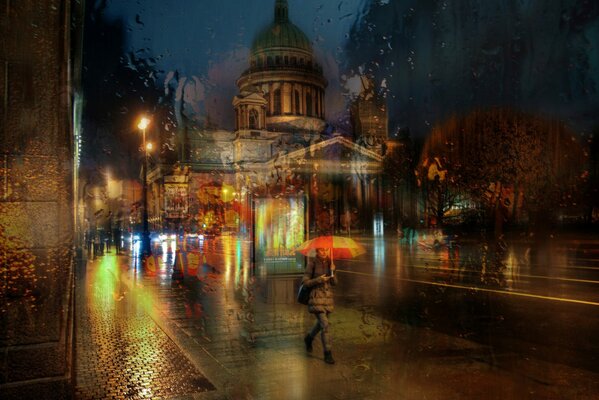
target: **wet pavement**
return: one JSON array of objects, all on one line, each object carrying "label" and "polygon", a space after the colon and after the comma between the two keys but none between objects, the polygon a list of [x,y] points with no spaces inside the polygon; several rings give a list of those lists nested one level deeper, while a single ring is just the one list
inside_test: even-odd
[{"label": "wet pavement", "polygon": [[[174,270],[174,243],[165,242],[155,253],[162,253],[155,266],[140,266],[134,257],[108,255],[89,263],[78,290],[77,374],[78,398],[152,398],[313,399],[599,399],[599,376],[594,332],[597,328],[596,267],[595,252],[580,252],[580,240],[549,246],[549,254],[525,241],[516,241],[503,253],[502,262],[493,264],[493,257],[481,257],[481,246],[461,244],[458,252],[442,240],[440,246],[423,237],[408,244],[394,239],[355,238],[367,246],[368,253],[355,260],[337,260],[339,284],[336,290],[336,309],[330,319],[336,365],[324,364],[318,339],[312,354],[306,353],[302,339],[313,323],[313,316],[294,301],[299,278],[295,275],[269,275],[262,267],[250,265],[250,243],[234,236],[224,236],[200,244],[198,269]],[[109,273],[128,263],[119,280]],[[574,271],[583,271],[583,278]]]},{"label": "wet pavement", "polygon": [[195,368],[174,343],[156,324],[143,309],[142,294],[126,283],[130,278],[132,272],[127,264],[121,264],[125,259],[108,254],[95,262],[88,263],[86,273],[78,276],[77,304],[76,371],[76,399],[164,398],[214,390],[214,386]]}]

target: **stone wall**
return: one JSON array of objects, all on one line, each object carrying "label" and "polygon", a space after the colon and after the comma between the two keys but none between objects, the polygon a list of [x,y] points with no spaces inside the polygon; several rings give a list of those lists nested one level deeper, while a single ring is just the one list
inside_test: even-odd
[{"label": "stone wall", "polygon": [[70,398],[72,331],[72,301],[74,254],[73,151],[71,57],[71,0],[0,0],[0,293],[0,398]]}]

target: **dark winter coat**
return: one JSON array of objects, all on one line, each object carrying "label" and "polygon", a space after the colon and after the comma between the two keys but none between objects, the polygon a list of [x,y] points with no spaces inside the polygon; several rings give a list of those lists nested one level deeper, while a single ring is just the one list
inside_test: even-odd
[{"label": "dark winter coat", "polygon": [[334,312],[334,302],[332,286],[337,285],[337,279],[336,275],[332,278],[325,282],[321,276],[325,274],[330,277],[331,272],[330,268],[332,260],[328,257],[321,260],[318,256],[310,259],[306,268],[302,281],[305,286],[312,288],[308,304],[310,313]]}]

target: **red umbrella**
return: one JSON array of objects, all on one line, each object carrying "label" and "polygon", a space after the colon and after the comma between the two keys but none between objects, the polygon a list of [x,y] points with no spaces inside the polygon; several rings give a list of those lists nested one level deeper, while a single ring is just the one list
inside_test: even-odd
[{"label": "red umbrella", "polygon": [[350,238],[330,235],[328,236],[320,236],[303,243],[295,250],[306,256],[314,257],[316,254],[316,249],[321,248],[330,249],[331,253],[331,259],[335,258],[340,259],[347,259],[356,257],[366,252],[365,248],[360,244]]}]

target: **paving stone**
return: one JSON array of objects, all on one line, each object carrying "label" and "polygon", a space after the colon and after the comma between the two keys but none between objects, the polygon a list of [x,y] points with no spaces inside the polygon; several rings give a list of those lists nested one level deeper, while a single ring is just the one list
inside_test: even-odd
[{"label": "paving stone", "polygon": [[[242,246],[241,256],[226,250],[237,248],[225,243],[236,238],[221,238],[214,251],[222,256],[219,265],[199,271],[199,279],[186,277],[183,282],[171,283],[172,265],[164,262],[157,276],[145,276],[142,271],[133,278],[126,276],[131,288],[123,300],[116,301],[111,288],[92,305],[113,317],[94,316],[88,309],[89,319],[82,321],[89,331],[87,343],[98,337],[96,354],[110,353],[93,361],[91,353],[77,359],[90,365],[81,386],[90,388],[99,387],[98,398],[114,392],[121,398],[145,398],[139,388],[152,388],[152,398],[181,399],[377,399],[480,399],[593,398],[581,394],[599,393],[598,375],[558,365],[544,365],[539,361],[524,360],[520,355],[508,352],[490,355],[491,349],[471,341],[392,321],[373,315],[367,298],[350,306],[339,304],[331,319],[336,366],[323,364],[321,344],[315,340],[314,354],[306,354],[301,338],[314,322],[313,316],[296,304],[269,304],[261,294],[264,283],[259,273],[252,274],[246,241]],[[187,357],[178,357],[181,351],[204,373],[193,375],[201,379],[207,377],[217,390],[194,390],[200,383],[192,379],[178,380],[178,371],[189,369]],[[530,366],[553,373],[546,382],[537,378],[541,374]],[[118,334],[127,345],[100,337]],[[169,335],[164,339],[154,330],[156,323]],[[575,378],[578,386],[567,383],[568,377]],[[105,390],[108,386],[122,391],[112,392]],[[152,344],[143,343],[145,337],[150,337]],[[95,285],[86,290],[92,296]],[[120,374],[114,372],[123,363]],[[140,368],[140,364],[151,364],[146,368]],[[102,329],[109,334],[99,334]]]},{"label": "paving stone", "polygon": [[116,257],[106,256],[96,263],[88,263],[86,274],[78,277],[77,301],[76,368],[77,372],[76,387],[76,398],[81,399],[108,398],[147,399],[162,396],[178,396],[215,390],[214,385],[203,376],[174,343],[143,310],[138,303],[144,300],[133,290],[124,290],[127,272],[119,269]]}]

